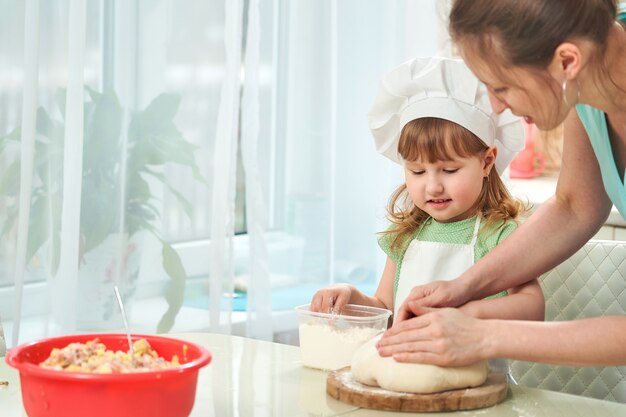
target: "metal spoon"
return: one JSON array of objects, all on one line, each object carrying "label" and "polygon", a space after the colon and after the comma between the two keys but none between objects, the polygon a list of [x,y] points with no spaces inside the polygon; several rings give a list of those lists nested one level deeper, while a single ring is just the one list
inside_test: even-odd
[{"label": "metal spoon", "polygon": [[118,287],[114,285],[114,290],[121,313],[123,321],[127,336],[129,347],[131,354],[132,367],[135,368],[135,362],[134,349],[130,334],[129,327],[125,311],[120,294]]}]

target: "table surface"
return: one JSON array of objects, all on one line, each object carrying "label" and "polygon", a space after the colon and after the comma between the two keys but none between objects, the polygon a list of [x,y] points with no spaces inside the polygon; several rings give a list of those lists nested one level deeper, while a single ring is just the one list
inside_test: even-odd
[{"label": "table surface", "polygon": [[[213,334],[185,333],[170,336],[201,344],[210,350],[213,356],[212,362],[200,371],[195,405],[191,416],[215,417],[248,416],[263,417],[336,416],[363,417],[386,416],[406,416],[410,413],[394,412],[384,412],[359,408],[333,399],[325,393],[326,372],[302,367],[300,360],[300,352],[298,347],[226,335]],[[484,409],[451,413],[419,413],[420,416],[441,417],[453,416],[474,417],[573,417],[613,416],[626,415],[626,404],[622,404],[549,391],[511,385],[507,400],[500,404]],[[6,365],[4,358],[0,358],[0,380],[9,380],[9,387],[0,388],[0,408],[2,417],[27,416],[22,407],[18,372]]]}]

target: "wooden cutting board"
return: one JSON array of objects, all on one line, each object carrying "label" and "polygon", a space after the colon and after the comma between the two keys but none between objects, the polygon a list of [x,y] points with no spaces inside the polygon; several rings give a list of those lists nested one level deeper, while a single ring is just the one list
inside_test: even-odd
[{"label": "wooden cutting board", "polygon": [[390,391],[381,388],[364,385],[355,380],[349,366],[329,373],[327,377],[327,393],[332,397],[340,401],[361,407],[380,410],[395,411],[430,412],[468,410],[488,407],[503,401],[507,395],[507,383],[506,376],[502,373],[491,372],[483,385],[473,388],[453,390],[430,394],[416,394]]}]

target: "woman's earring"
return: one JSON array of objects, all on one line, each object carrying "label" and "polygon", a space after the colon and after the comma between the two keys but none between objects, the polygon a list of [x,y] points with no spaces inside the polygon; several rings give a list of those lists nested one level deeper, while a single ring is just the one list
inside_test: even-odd
[{"label": "woman's earring", "polygon": [[574,106],[578,103],[580,95],[580,90],[577,78],[576,81],[577,88],[576,101],[572,104],[570,104],[567,98],[567,79],[564,79],[562,83],[562,88],[563,102],[564,102],[566,106],[570,108]]}]

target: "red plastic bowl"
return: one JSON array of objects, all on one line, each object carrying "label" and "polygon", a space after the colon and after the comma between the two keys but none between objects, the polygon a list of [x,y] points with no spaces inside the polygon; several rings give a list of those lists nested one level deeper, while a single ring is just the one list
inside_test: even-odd
[{"label": "red plastic bowl", "polygon": [[[185,417],[190,414],[195,400],[198,371],[212,360],[208,350],[194,343],[160,336],[133,334],[132,340],[145,338],[159,355],[168,360],[177,354],[181,364],[179,368],[137,373],[117,374],[101,374],[63,371],[42,368],[37,365],[48,357],[53,348],[62,348],[73,342],[83,343],[97,338],[110,350],[128,350],[127,334],[85,334],[49,338],[23,344],[12,349],[6,354],[6,362],[20,372],[22,398],[25,409],[29,417],[135,417],[139,416],[162,417]],[[182,348],[187,345],[186,355]]]}]

